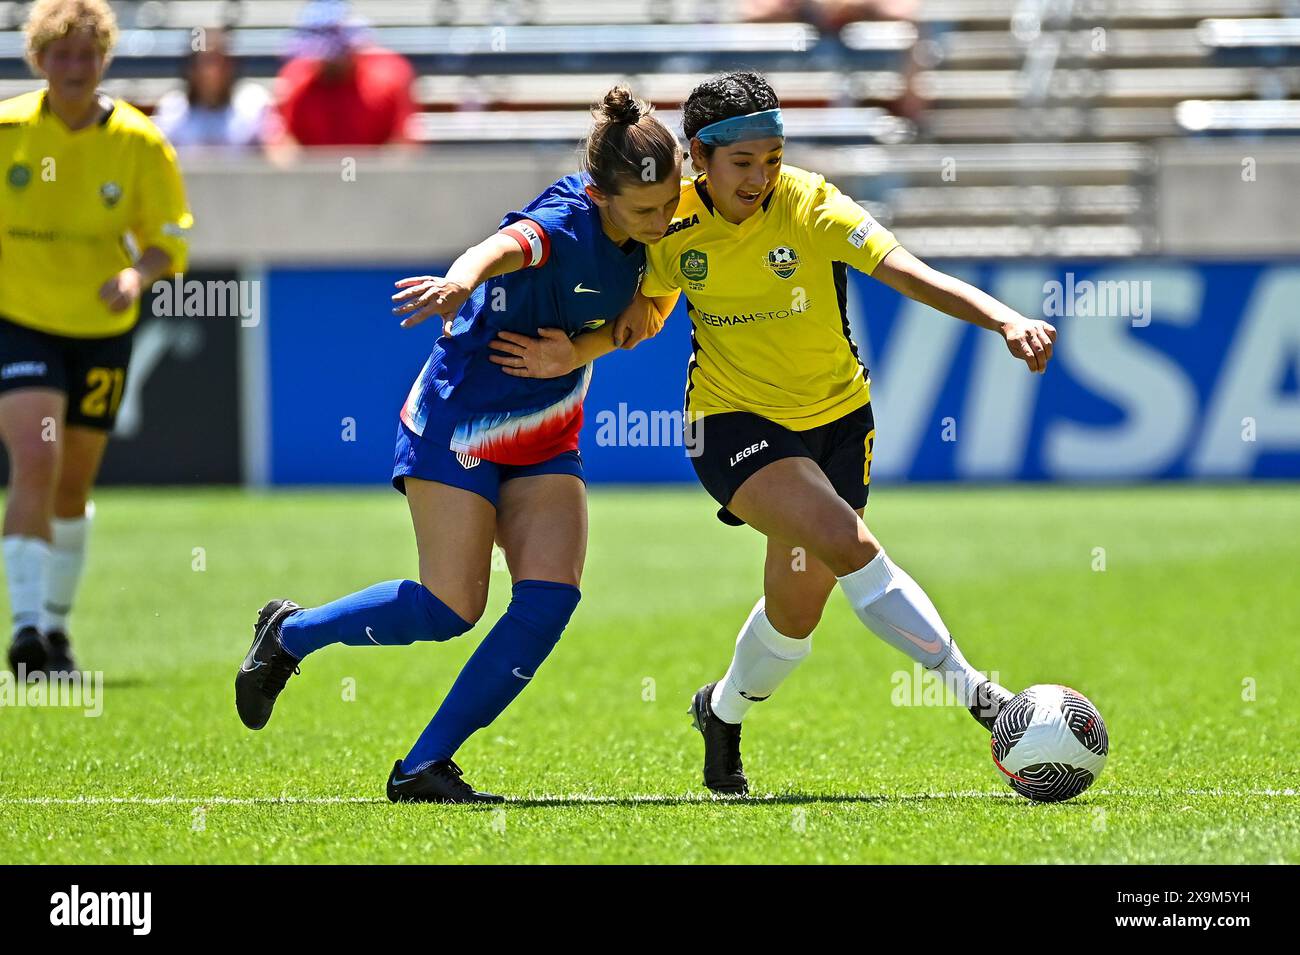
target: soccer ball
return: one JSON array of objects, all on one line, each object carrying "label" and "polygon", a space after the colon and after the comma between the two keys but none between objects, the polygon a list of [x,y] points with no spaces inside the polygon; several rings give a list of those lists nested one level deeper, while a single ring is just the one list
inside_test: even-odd
[{"label": "soccer ball", "polygon": [[1070,688],[1059,685],[1034,685],[1021,692],[1001,707],[994,723],[991,745],[993,760],[999,771],[1015,791],[1035,801],[1052,802],[1070,799],[1088,789],[1100,774],[1106,762],[1109,744],[1107,730],[1099,711],[1085,696]]},{"label": "soccer ball", "polygon": [[785,266],[794,262],[796,257],[794,251],[787,247],[779,247],[770,251],[768,255],[769,264],[775,266]]}]

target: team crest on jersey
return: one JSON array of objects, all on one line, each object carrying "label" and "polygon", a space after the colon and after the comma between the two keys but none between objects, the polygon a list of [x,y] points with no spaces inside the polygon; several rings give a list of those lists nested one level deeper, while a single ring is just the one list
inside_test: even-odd
[{"label": "team crest on jersey", "polygon": [[692,282],[701,282],[708,276],[708,262],[706,254],[696,249],[689,249],[680,256],[680,269],[683,277]]},{"label": "team crest on jersey", "polygon": [[19,189],[26,187],[30,182],[32,174],[30,166],[24,163],[16,162],[9,167],[6,178],[9,185],[14,188]]},{"label": "team crest on jersey", "polygon": [[122,187],[117,183],[113,181],[107,181],[100,188],[99,193],[106,207],[111,209],[119,202],[122,197]]},{"label": "team crest on jersey", "polygon": [[768,251],[766,258],[767,264],[777,276],[783,279],[788,279],[793,275],[800,265],[800,261],[797,253],[792,247],[781,246]]}]

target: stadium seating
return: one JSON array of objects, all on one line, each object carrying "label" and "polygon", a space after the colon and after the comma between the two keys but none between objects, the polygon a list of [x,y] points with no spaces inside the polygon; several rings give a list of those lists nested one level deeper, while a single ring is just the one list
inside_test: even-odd
[{"label": "stadium seating", "polygon": [[[412,136],[442,150],[511,141],[541,149],[564,149],[586,129],[588,105],[600,90],[625,81],[670,117],[701,74],[748,65],[768,72],[787,107],[794,159],[814,152],[828,172],[924,249],[941,239],[988,255],[990,242],[1009,252],[1149,248],[1151,146],[1159,139],[1192,135],[1267,135],[1300,131],[1300,21],[1295,0],[1073,0],[1064,4],[1015,0],[922,0],[915,22],[860,22],[826,36],[804,23],[742,23],[738,0],[456,0],[376,0],[355,5],[371,26],[375,42],[409,56],[419,72]],[[150,0],[115,4],[124,30],[107,89],[149,110],[176,81],[196,27],[225,25],[245,77],[270,87],[301,7],[299,0]],[[2,2],[0,28],[0,97],[30,89],[19,28],[25,4]],[[942,177],[944,160],[957,171]]]}]

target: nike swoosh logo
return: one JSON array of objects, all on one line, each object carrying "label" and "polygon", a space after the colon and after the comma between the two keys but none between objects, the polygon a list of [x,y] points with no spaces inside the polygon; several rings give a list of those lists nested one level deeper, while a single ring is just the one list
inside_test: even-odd
[{"label": "nike swoosh logo", "polygon": [[380,645],[378,641],[375,638],[370,626],[365,627],[365,632],[368,638],[376,645]]},{"label": "nike swoosh logo", "polygon": [[532,676],[521,673],[518,667],[512,668],[512,674],[518,678],[527,681],[532,679]]},{"label": "nike swoosh logo", "polygon": [[405,779],[395,779],[391,782],[393,786],[398,786],[406,784],[415,780],[417,777],[413,776]]},{"label": "nike swoosh logo", "polygon": [[254,666],[250,667],[245,664],[241,664],[241,671],[246,673],[254,671],[265,664],[265,661],[256,660],[256,654],[265,635],[267,629],[263,628],[262,632],[258,633],[254,644],[250,651],[249,656],[254,657]]},{"label": "nike swoosh logo", "polygon": [[599,294],[599,290],[584,288],[581,282],[574,287],[574,293],[590,293]]},{"label": "nike swoosh logo", "polygon": [[930,653],[935,653],[942,649],[943,645],[942,641],[938,639],[927,641],[912,633],[900,627],[894,625],[894,629],[904,635],[908,640],[919,648]]}]

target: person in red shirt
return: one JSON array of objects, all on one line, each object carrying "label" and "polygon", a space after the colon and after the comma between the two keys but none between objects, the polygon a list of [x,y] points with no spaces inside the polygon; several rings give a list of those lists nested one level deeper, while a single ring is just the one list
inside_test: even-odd
[{"label": "person in red shirt", "polygon": [[402,55],[369,44],[364,25],[352,15],[348,4],[339,0],[312,0],[301,14],[290,57],[278,74],[278,110],[283,129],[282,138],[306,146],[378,145],[409,142],[405,125],[414,108],[411,90],[415,71]]}]

